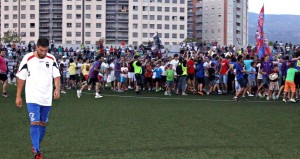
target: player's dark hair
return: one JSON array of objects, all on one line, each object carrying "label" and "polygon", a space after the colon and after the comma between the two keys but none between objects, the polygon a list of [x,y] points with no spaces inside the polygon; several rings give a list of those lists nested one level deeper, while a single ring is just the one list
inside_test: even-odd
[{"label": "player's dark hair", "polygon": [[46,38],[39,38],[37,42],[37,46],[46,47],[50,46],[49,45],[49,40]]}]

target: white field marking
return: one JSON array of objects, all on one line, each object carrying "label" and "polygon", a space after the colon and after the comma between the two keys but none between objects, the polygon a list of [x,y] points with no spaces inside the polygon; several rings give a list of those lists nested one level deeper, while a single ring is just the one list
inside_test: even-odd
[{"label": "white field marking", "polygon": [[[117,95],[101,94],[104,98],[105,96],[112,97],[127,98],[131,98],[148,99],[158,99],[169,100],[173,100],[190,101],[202,101],[219,102],[232,102],[239,103],[235,101],[231,99],[232,100],[227,100],[211,99],[200,98],[198,99],[182,98],[174,98],[158,97],[149,97],[137,95],[138,96],[129,96]],[[277,101],[258,101],[254,99],[254,102],[253,100],[241,101],[241,103],[245,102],[250,103],[273,103],[271,102],[275,103]],[[81,92],[84,94],[93,94],[93,95],[96,93]],[[277,102],[279,102],[278,100]]]}]

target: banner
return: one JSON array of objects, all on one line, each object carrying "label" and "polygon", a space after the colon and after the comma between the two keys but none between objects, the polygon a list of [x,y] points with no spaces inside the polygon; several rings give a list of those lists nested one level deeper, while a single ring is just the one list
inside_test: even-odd
[{"label": "banner", "polygon": [[272,54],[270,48],[268,44],[268,41],[264,32],[264,28],[263,30],[264,24],[264,6],[263,6],[260,13],[258,17],[258,22],[256,34],[255,36],[257,44],[256,45],[256,50],[258,54],[258,58],[265,57],[263,56],[268,55],[272,56]]}]

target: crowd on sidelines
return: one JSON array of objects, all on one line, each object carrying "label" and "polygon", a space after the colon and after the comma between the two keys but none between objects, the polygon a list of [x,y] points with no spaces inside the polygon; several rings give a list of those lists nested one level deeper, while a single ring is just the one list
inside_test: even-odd
[{"label": "crowd on sidelines", "polygon": [[[300,48],[289,44],[281,46],[277,43],[274,44],[273,56],[267,55],[258,60],[256,50],[249,47],[242,49],[233,46],[225,47],[220,47],[212,44],[210,45],[201,45],[196,47],[192,45],[186,45],[176,54],[169,56],[160,52],[154,54],[150,50],[146,51],[142,49],[136,50],[130,47],[119,49],[106,47],[103,52],[87,48],[83,48],[70,51],[66,48],[69,51],[59,51],[60,49],[55,49],[50,52],[57,57],[62,81],[61,93],[66,93],[65,89],[77,89],[77,97],[81,98],[81,93],[84,89],[95,90],[95,98],[101,98],[100,92],[108,88],[121,93],[133,89],[138,94],[142,91],[154,91],[166,95],[170,95],[174,94],[181,95],[193,94],[206,95],[216,94],[219,95],[234,94],[234,100],[238,100],[254,96],[271,100],[276,100],[283,96],[283,101],[297,102],[298,96],[298,91],[300,84],[300,52]],[[7,72],[0,71],[2,82],[5,78],[3,74],[7,75],[8,83],[15,83],[15,75],[20,61],[24,52],[9,52],[5,49],[1,54],[2,64],[5,57]],[[7,96],[7,91],[3,89],[3,96]],[[2,87],[6,87],[5,82]]]}]

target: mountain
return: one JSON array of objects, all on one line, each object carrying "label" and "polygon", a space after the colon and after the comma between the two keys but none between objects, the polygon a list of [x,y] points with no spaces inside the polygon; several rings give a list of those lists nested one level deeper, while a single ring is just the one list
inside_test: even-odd
[{"label": "mountain", "polygon": [[[287,43],[291,42],[293,44],[300,44],[300,15],[269,15],[265,14],[265,18],[264,29],[266,36],[269,41],[274,41],[272,42],[278,41],[278,42],[282,41],[283,43]],[[255,38],[256,29],[258,21],[258,14],[249,12],[248,14],[249,24],[249,43],[253,45],[257,44],[256,43]]]}]

